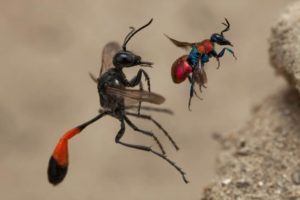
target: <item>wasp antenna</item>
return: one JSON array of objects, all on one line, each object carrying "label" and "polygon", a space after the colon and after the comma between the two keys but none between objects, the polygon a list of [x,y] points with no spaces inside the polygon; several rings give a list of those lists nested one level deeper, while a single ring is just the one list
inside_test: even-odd
[{"label": "wasp antenna", "polygon": [[228,20],[227,19],[226,17],[225,20],[226,23],[223,22],[222,24],[227,27],[225,29],[221,31],[221,34],[223,37],[223,33],[228,31],[230,28],[230,24]]},{"label": "wasp antenna", "polygon": [[137,33],[151,24],[153,20],[153,18],[151,18],[149,22],[136,30],[132,27],[129,27],[132,29],[126,36],[123,43],[122,47],[125,52],[126,50],[126,46],[127,44],[133,36]]},{"label": "wasp antenna", "polygon": [[[127,39],[128,41],[128,37],[135,31],[135,28],[131,26],[129,28],[132,30],[126,35],[124,39],[123,43],[124,45]],[[123,45],[123,50],[126,51],[126,46],[125,49]]]},{"label": "wasp antenna", "polygon": [[225,16],[225,20],[228,25],[229,23],[229,22],[227,18]]}]

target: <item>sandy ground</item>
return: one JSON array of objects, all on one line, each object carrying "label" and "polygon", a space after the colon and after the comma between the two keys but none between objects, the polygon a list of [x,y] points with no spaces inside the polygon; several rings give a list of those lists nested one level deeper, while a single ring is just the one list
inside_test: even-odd
[{"label": "sandy ground", "polygon": [[300,152],[299,146],[300,146],[299,134],[300,130],[299,122],[300,118],[299,93],[296,89],[283,88],[264,100],[265,101],[254,110],[252,119],[239,130],[230,132],[218,138],[222,150],[218,156],[217,169],[217,175],[213,183],[206,188],[204,197],[201,200],[278,200],[299,200],[300,196],[299,183],[300,185],[300,170],[299,166]]},{"label": "sandy ground", "polygon": [[[269,30],[279,12],[291,0],[211,1],[205,0],[133,1],[75,1],[1,0],[0,5],[0,81],[1,102],[0,107],[0,189],[1,199],[13,200],[58,199],[151,199],[199,199],[202,188],[209,183],[214,174],[214,163],[218,146],[211,137],[212,132],[222,132],[237,128],[249,119],[250,107],[284,85],[284,81],[276,76],[269,66],[267,51]],[[70,145],[71,151],[71,165],[66,179],[60,186],[54,187],[47,182],[46,172],[48,160],[56,142],[63,132],[94,116],[99,108],[98,96],[95,85],[88,76],[88,72],[98,73],[99,69],[101,49],[106,42],[113,40],[122,41],[130,25],[139,26],[148,21],[153,16],[154,23],[130,42],[127,48],[141,55],[144,59],[155,62],[155,67],[147,70],[151,77],[153,91],[163,94],[167,100],[163,106],[174,109],[175,116],[153,114],[175,138],[182,149],[177,153],[168,142],[150,122],[136,121],[140,127],[155,131],[163,141],[170,157],[185,169],[191,184],[185,185],[177,173],[163,161],[149,154],[125,148],[114,143],[114,137],[119,128],[119,122],[108,117],[86,129],[83,134],[73,139]],[[206,66],[209,80],[207,90],[202,94],[204,101],[194,99],[192,103],[192,112],[187,111],[188,91],[188,84],[174,85],[170,77],[170,64],[185,51],[174,47],[161,33],[166,33],[180,40],[199,41],[222,29],[221,23],[226,16],[230,21],[233,29],[225,35],[232,41],[238,60],[234,60],[229,54],[221,60],[221,70],[216,70],[217,63],[213,61]],[[128,129],[125,140],[137,143],[154,144],[152,140],[139,135]],[[137,69],[131,69],[127,74],[131,78]]]}]

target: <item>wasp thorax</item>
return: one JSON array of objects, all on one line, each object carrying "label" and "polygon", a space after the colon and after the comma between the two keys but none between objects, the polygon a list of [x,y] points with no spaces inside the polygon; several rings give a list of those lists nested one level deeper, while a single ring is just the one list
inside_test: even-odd
[{"label": "wasp thorax", "polygon": [[136,55],[131,52],[127,51],[119,51],[113,58],[113,62],[114,66],[118,68],[129,67],[134,66],[140,64],[141,60],[141,57]]}]

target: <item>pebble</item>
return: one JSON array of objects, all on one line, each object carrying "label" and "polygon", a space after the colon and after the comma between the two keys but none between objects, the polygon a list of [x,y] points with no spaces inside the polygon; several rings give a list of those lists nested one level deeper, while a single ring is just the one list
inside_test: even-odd
[{"label": "pebble", "polygon": [[296,185],[300,185],[300,169],[297,169],[293,174],[292,172],[291,178],[294,184]]},{"label": "pebble", "polygon": [[222,182],[222,185],[227,185],[231,183],[232,179],[228,178],[226,180],[225,178]]}]

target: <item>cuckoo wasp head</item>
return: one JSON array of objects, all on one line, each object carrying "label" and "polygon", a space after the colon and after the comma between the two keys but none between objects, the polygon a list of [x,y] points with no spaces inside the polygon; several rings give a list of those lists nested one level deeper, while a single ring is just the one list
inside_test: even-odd
[{"label": "cuckoo wasp head", "polygon": [[221,24],[225,25],[225,29],[220,32],[222,33],[216,33],[212,34],[210,39],[211,41],[220,45],[228,45],[233,46],[230,41],[226,39],[223,33],[229,31],[230,27],[230,25],[229,21],[225,18],[225,22],[227,23],[222,22],[224,23]]}]

